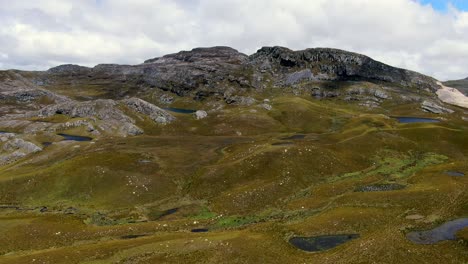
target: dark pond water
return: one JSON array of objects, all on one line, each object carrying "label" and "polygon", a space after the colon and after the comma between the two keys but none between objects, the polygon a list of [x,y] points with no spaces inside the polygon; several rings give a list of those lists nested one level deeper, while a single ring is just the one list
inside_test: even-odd
[{"label": "dark pond water", "polygon": [[447,171],[444,173],[450,176],[459,177],[461,177],[465,175],[465,174],[461,172],[455,171]]},{"label": "dark pond water", "polygon": [[204,232],[208,232],[209,230],[205,228],[195,228],[197,229],[192,229],[191,232],[198,233]]},{"label": "dark pond water", "polygon": [[87,141],[91,141],[92,139],[93,138],[84,136],[70,135],[61,133],[57,135],[64,137],[65,142],[66,141],[70,140],[73,141],[80,141],[78,142]]},{"label": "dark pond water", "polygon": [[173,112],[185,114],[190,114],[196,112],[197,110],[190,109],[174,108],[163,108],[166,110]]},{"label": "dark pond water", "polygon": [[441,121],[437,119],[428,118],[412,117],[393,117],[396,118],[399,122],[400,123],[436,123]]},{"label": "dark pond water", "polygon": [[270,144],[273,146],[281,146],[294,145],[294,143],[292,142],[277,142],[275,143]]},{"label": "dark pond water", "polygon": [[289,240],[289,243],[298,248],[305,251],[312,252],[322,251],[330,249],[345,243],[349,241],[354,239],[359,238],[359,234],[345,234],[341,235],[327,235],[312,237],[294,237]]},{"label": "dark pond water", "polygon": [[167,210],[162,213],[158,218],[158,219],[175,213],[180,209],[178,208],[173,208],[168,210]]},{"label": "dark pond water", "polygon": [[390,184],[377,184],[362,186],[358,187],[355,191],[358,192],[366,192],[385,191],[400,190],[406,187],[404,185],[392,183]]},{"label": "dark pond water", "polygon": [[48,147],[48,146],[52,145],[52,142],[42,142],[42,144],[44,147]]},{"label": "dark pond water", "polygon": [[456,240],[456,233],[464,228],[468,227],[468,218],[462,218],[451,221],[447,222],[433,229],[424,231],[417,231],[411,232],[406,235],[407,239],[417,244],[434,244],[441,241],[448,240]]},{"label": "dark pond water", "polygon": [[133,235],[127,235],[121,236],[121,239],[133,239],[141,237],[148,236],[144,234],[135,234]]},{"label": "dark pond water", "polygon": [[281,138],[281,140],[293,140],[304,139],[306,135],[302,134],[297,134],[295,135],[291,135],[293,136]]}]

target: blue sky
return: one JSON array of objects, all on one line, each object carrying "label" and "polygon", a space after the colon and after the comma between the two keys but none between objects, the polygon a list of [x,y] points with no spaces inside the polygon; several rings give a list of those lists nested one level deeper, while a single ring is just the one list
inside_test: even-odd
[{"label": "blue sky", "polygon": [[431,4],[434,8],[435,9],[443,12],[447,10],[448,6],[451,5],[459,10],[468,11],[468,0],[453,0],[449,1],[445,0],[421,0],[420,2],[424,4]]}]

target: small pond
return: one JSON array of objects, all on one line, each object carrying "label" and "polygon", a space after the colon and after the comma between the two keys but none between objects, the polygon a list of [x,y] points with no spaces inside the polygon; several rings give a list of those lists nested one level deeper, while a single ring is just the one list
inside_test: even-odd
[{"label": "small pond", "polygon": [[144,234],[134,234],[132,235],[126,235],[119,237],[122,239],[133,239],[141,237],[148,236]]},{"label": "small pond", "polygon": [[48,147],[48,146],[52,145],[52,142],[42,142],[42,144],[44,147]]},{"label": "small pond", "polygon": [[194,228],[196,229],[192,229],[191,232],[195,233],[208,232],[209,230],[205,228]]},{"label": "small pond", "polygon": [[283,146],[294,145],[294,143],[292,142],[277,142],[275,143],[270,144],[273,146]]},{"label": "small pond", "polygon": [[359,234],[344,234],[340,235],[327,235],[311,237],[294,237],[289,240],[289,243],[298,248],[305,251],[312,252],[322,251],[330,249],[336,247],[349,241],[354,239],[359,238]]},{"label": "small pond", "polygon": [[412,117],[411,117],[393,117],[397,119],[399,123],[436,123],[441,121],[437,119],[428,118]]},{"label": "small pond", "polygon": [[444,173],[450,176],[459,177],[461,177],[465,175],[465,174],[461,172],[455,171],[447,171]]},{"label": "small pond", "polygon": [[171,208],[173,209],[169,209],[161,213],[163,214],[159,215],[158,219],[162,218],[169,215],[176,213],[179,209],[180,208]]},{"label": "small pond", "polygon": [[407,239],[417,244],[434,244],[441,241],[448,240],[456,240],[456,233],[464,228],[468,227],[468,218],[463,218],[449,221],[433,229],[424,231],[417,231],[411,232],[406,235]]},{"label": "small pond", "polygon": [[189,114],[194,113],[198,110],[189,109],[177,108],[164,108],[164,109],[172,112],[184,114]]},{"label": "small pond", "polygon": [[306,135],[302,134],[297,134],[287,137],[281,138],[281,140],[293,140],[304,139]]},{"label": "small pond", "polygon": [[60,133],[60,134],[57,135],[64,137],[64,140],[67,141],[80,141],[78,142],[86,141],[90,141],[93,139],[90,137],[82,136],[72,135]]}]

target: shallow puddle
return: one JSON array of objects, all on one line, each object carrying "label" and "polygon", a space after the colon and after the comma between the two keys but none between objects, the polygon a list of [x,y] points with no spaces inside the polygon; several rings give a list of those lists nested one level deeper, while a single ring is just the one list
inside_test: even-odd
[{"label": "shallow puddle", "polygon": [[288,137],[281,138],[281,140],[293,140],[304,139],[306,135],[302,134],[295,134],[297,135],[293,135]]},{"label": "shallow puddle", "polygon": [[434,244],[441,241],[448,240],[456,240],[456,233],[464,228],[468,227],[468,218],[463,218],[449,221],[433,229],[424,231],[417,231],[411,232],[406,235],[407,239],[417,244]]},{"label": "shallow puddle", "polygon": [[176,213],[179,209],[180,208],[173,208],[168,210],[167,210],[162,213],[158,218],[159,219],[172,214]]},{"label": "shallow puddle", "polygon": [[298,248],[305,251],[312,252],[322,251],[334,248],[351,240],[359,238],[359,234],[345,234],[341,235],[327,235],[311,237],[294,237],[289,240],[289,243]]},{"label": "shallow puddle", "polygon": [[188,114],[194,113],[198,110],[189,109],[175,108],[163,108],[166,110],[177,113]]},{"label": "shallow puddle", "polygon": [[461,172],[455,171],[447,171],[444,173],[450,176],[459,177],[465,176],[465,174]]},{"label": "shallow puddle", "polygon": [[397,119],[399,123],[436,123],[441,121],[437,119],[428,118],[412,117],[411,117],[393,117]]},{"label": "shallow puddle", "polygon": [[294,145],[294,143],[292,142],[277,142],[275,143],[270,144],[273,146],[285,146]]},{"label": "shallow puddle", "polygon": [[86,141],[90,141],[93,139],[90,137],[82,136],[72,135],[60,133],[60,134],[57,135],[64,137],[64,141],[76,141],[81,142]]},{"label": "shallow puddle", "polygon": [[208,232],[209,230],[205,228],[195,228],[197,229],[192,229],[191,232],[195,233]]},{"label": "shallow puddle", "polygon": [[144,234],[136,234],[134,235],[126,235],[119,237],[122,239],[133,239],[141,237],[148,236]]}]

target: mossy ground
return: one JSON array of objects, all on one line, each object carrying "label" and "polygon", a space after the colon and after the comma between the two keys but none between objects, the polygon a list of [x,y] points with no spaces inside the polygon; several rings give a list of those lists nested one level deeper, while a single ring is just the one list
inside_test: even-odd
[{"label": "mossy ground", "polygon": [[[103,137],[91,142],[58,142],[25,160],[0,168],[0,204],[19,207],[0,210],[0,263],[188,263],[463,263],[468,261],[467,230],[459,231],[459,241],[446,241],[430,246],[413,244],[404,237],[409,230],[431,228],[447,220],[468,216],[468,177],[452,177],[445,174],[446,169],[468,173],[468,126],[456,114],[444,117],[445,121],[432,124],[400,124],[387,116],[406,114],[424,116],[411,105],[394,106],[383,109],[366,110],[352,104],[329,100],[317,100],[300,96],[276,95],[272,98],[273,111],[267,111],[257,106],[241,107],[229,106],[201,120],[195,120],[192,115],[177,114],[177,122],[160,127],[147,120],[137,121],[147,134],[141,136],[124,138]],[[293,235],[307,236],[358,233],[360,238],[325,252],[310,254],[294,248],[287,241]],[[356,187],[386,182],[404,184],[404,189],[382,192],[356,192]],[[305,134],[303,139],[288,140],[289,145],[272,145],[296,133]],[[209,228],[207,233],[190,233],[191,228]],[[410,220],[405,217],[412,214],[423,215],[422,220]],[[124,237],[130,235],[143,235],[135,238]]]}]

